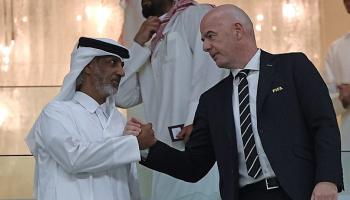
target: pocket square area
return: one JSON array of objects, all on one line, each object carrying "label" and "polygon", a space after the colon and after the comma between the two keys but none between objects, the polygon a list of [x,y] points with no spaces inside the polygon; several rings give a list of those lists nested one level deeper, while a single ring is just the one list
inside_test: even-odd
[{"label": "pocket square area", "polygon": [[277,87],[273,89],[272,90],[273,93],[282,91],[283,89],[284,88],[280,86],[278,87]]}]

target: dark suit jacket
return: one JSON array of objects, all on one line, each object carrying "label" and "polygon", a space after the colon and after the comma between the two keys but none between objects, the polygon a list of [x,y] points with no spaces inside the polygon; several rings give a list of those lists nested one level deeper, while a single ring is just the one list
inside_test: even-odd
[{"label": "dark suit jacket", "polygon": [[[343,184],[340,148],[340,135],[334,110],[328,92],[327,88],[314,65],[301,53],[293,53],[274,55],[262,51],[260,61],[260,70],[257,97],[257,126],[263,147],[273,169],[282,187],[293,200],[308,200],[316,183],[323,181],[328,181],[337,184],[339,190],[343,190]],[[220,192],[223,200],[238,200],[238,164],[236,138],[232,104],[233,78],[231,74],[202,95],[199,103],[194,121],[194,128],[189,141],[186,145],[186,150],[182,152],[173,149],[161,142],[157,142],[150,150],[147,160],[140,163],[146,166],[188,182],[199,181],[210,169],[217,160],[220,177]]]}]

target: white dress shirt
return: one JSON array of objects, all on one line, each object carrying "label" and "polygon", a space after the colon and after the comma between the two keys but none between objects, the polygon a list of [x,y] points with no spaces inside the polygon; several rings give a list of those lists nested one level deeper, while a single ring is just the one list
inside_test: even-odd
[{"label": "white dress shirt", "polygon": [[[242,187],[248,184],[254,183],[259,181],[265,178],[276,177],[271,167],[267,157],[263,149],[258,132],[257,127],[257,121],[256,104],[258,81],[259,77],[260,63],[260,59],[261,51],[259,48],[256,53],[244,68],[245,69],[249,69],[250,71],[247,77],[249,92],[249,98],[251,117],[253,133],[260,162],[262,169],[262,174],[256,179],[254,179],[248,175],[245,159],[242,137],[241,136],[239,107],[238,90],[239,79],[237,78],[233,80],[233,94],[232,98],[234,119],[235,128],[236,133],[238,154],[239,168],[239,186]],[[234,77],[236,76],[241,69],[232,69],[231,71]]]}]

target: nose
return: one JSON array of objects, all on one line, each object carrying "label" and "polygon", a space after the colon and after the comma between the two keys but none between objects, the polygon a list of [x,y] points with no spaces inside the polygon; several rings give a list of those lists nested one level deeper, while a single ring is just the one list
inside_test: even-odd
[{"label": "nose", "polygon": [[210,49],[210,45],[208,41],[208,40],[205,39],[203,42],[203,51],[208,52]]},{"label": "nose", "polygon": [[121,62],[119,62],[117,67],[116,70],[116,74],[122,77],[125,76],[125,72],[123,67],[123,63]]}]

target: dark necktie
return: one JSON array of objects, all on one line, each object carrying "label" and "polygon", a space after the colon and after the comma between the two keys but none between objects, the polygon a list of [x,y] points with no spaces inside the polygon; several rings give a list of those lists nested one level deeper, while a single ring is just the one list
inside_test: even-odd
[{"label": "dark necktie", "polygon": [[248,175],[255,179],[259,175],[261,171],[261,167],[257,151],[254,137],[252,127],[251,115],[250,111],[249,100],[249,91],[247,77],[249,70],[246,69],[241,71],[237,74],[236,79],[238,76],[240,81],[238,87],[239,106],[240,120],[241,134],[243,143],[245,159],[246,164],[248,172]]}]

